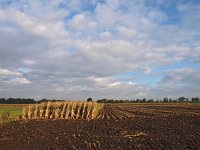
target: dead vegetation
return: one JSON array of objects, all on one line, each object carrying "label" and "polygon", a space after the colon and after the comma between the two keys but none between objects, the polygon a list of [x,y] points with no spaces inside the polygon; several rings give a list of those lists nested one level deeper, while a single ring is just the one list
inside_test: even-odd
[{"label": "dead vegetation", "polygon": [[0,122],[5,122],[9,120],[10,113],[8,111],[4,111],[4,113],[3,111],[0,117]]},{"label": "dead vegetation", "polygon": [[38,104],[32,104],[23,108],[23,114],[22,118],[25,119],[84,119],[89,120],[98,118],[99,114],[100,115],[103,108],[103,104],[99,104],[94,102],[74,102],[68,101],[70,102],[50,102]]}]

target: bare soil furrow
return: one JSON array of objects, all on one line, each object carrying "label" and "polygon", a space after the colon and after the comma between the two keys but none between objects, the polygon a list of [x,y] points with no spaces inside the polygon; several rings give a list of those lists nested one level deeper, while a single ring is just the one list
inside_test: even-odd
[{"label": "bare soil furrow", "polygon": [[[98,118],[93,120],[78,119],[49,119],[17,121],[4,125],[0,127],[0,149],[4,150],[15,149],[39,149],[44,150],[48,149],[77,150],[122,150],[120,149],[129,150],[137,149],[144,150],[148,149],[153,150],[186,150],[184,149],[193,150],[200,150],[200,111],[199,106],[187,105],[176,106],[164,105],[143,105],[117,104],[113,105],[109,104],[104,107]],[[184,111],[182,115],[180,111]]]}]

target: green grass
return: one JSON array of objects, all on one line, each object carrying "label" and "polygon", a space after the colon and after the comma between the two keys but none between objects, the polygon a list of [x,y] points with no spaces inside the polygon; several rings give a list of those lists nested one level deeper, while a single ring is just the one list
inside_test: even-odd
[{"label": "green grass", "polygon": [[[1,104],[0,107],[0,118],[1,120],[1,117],[2,113],[6,111],[9,112],[10,116],[9,114],[9,118],[6,122],[9,122],[19,118],[20,114],[21,116],[23,111],[23,106],[25,105],[16,104],[18,105],[8,104]],[[4,123],[5,121],[3,122],[0,120],[0,123]]]}]

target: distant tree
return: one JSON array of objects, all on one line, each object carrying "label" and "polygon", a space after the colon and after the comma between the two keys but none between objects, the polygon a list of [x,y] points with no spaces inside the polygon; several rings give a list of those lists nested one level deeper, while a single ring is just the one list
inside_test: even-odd
[{"label": "distant tree", "polygon": [[124,100],[124,103],[130,103],[130,101],[128,100]]},{"label": "distant tree", "polygon": [[154,101],[153,99],[150,99],[146,102],[151,103],[155,102]]},{"label": "distant tree", "polygon": [[169,102],[172,102],[172,100],[173,99],[169,98]]},{"label": "distant tree", "polygon": [[167,97],[166,96],[163,100],[163,102],[168,102],[169,101]]},{"label": "distant tree", "polygon": [[114,103],[116,102],[112,99],[108,100],[108,103]]},{"label": "distant tree", "polygon": [[37,103],[33,100],[35,99],[31,99],[17,98],[12,98],[4,99],[6,98],[1,98],[0,100],[0,104],[30,104]]},{"label": "distant tree", "polygon": [[146,98],[144,98],[143,97],[142,102],[146,102]]},{"label": "distant tree", "polygon": [[186,98],[185,97],[182,97],[178,98],[179,103],[180,102],[182,102],[186,101]]},{"label": "distant tree", "polygon": [[96,102],[100,103],[107,103],[108,101],[108,99],[104,99],[106,98],[102,99],[101,99]]},{"label": "distant tree", "polygon": [[130,103],[134,103],[136,101],[134,100],[130,100]]},{"label": "distant tree", "polygon": [[6,104],[6,99],[4,98],[0,98],[0,104]]},{"label": "distant tree", "polygon": [[104,101],[100,100],[97,100],[97,103],[102,103]]},{"label": "distant tree", "polygon": [[119,103],[124,103],[124,101],[123,100],[119,100]]},{"label": "distant tree", "polygon": [[200,102],[200,100],[197,96],[196,98],[192,98],[191,101],[196,103]]},{"label": "distant tree", "polygon": [[119,103],[119,100],[115,100],[115,103]]},{"label": "distant tree", "polygon": [[38,103],[48,102],[48,100],[44,98],[44,99],[38,101]]},{"label": "distant tree", "polygon": [[136,102],[141,102],[141,99],[137,99]]},{"label": "distant tree", "polygon": [[87,100],[87,102],[89,102],[93,101],[91,97],[90,96]]}]

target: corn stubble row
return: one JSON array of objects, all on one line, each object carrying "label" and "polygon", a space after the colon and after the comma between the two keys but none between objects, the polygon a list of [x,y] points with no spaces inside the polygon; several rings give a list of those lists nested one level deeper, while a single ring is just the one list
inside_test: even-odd
[{"label": "corn stubble row", "polygon": [[86,119],[88,120],[95,119],[99,118],[103,108],[103,105],[98,103],[92,102],[46,102],[48,103],[34,104],[33,104],[23,108],[23,114],[22,118],[25,119]]}]

